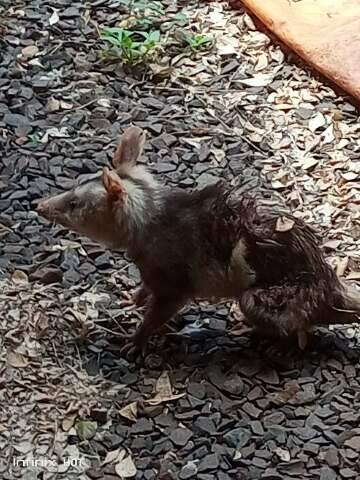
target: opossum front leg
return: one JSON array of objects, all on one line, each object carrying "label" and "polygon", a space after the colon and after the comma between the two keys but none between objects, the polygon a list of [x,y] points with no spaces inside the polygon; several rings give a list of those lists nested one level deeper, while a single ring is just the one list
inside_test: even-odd
[{"label": "opossum front leg", "polygon": [[156,296],[152,293],[147,303],[143,323],[134,334],[124,336],[124,338],[128,338],[131,342],[124,346],[120,351],[121,354],[132,354],[141,351],[142,357],[146,357],[146,342],[149,336],[156,334],[162,334],[166,324],[177,311],[185,305],[187,299],[173,297]]},{"label": "opossum front leg", "polygon": [[150,289],[143,283],[136,290],[133,295],[132,299],[135,304],[137,307],[141,307],[145,306],[150,297],[152,293]]},{"label": "opossum front leg", "polygon": [[166,324],[185,304],[187,300],[186,298],[174,296],[158,296],[153,294],[149,300],[146,309],[143,322],[134,335],[134,342],[139,346],[144,344],[149,336],[159,333]]}]

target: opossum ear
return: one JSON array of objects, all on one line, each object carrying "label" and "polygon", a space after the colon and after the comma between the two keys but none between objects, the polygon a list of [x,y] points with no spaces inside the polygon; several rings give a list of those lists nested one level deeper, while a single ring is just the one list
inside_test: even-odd
[{"label": "opossum ear", "polygon": [[114,171],[110,171],[107,167],[104,167],[102,174],[102,182],[104,187],[107,192],[108,197],[111,202],[122,201],[125,196],[125,191],[122,185],[120,177]]},{"label": "opossum ear", "polygon": [[113,165],[115,169],[117,169],[123,166],[134,166],[140,157],[142,153],[145,140],[145,131],[138,127],[133,126],[126,129],[119,139],[119,143],[113,157]]}]

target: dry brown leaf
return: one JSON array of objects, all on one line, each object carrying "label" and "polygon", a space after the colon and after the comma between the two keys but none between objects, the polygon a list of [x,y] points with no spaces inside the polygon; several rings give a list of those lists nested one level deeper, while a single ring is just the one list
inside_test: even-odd
[{"label": "dry brown leaf", "polygon": [[340,259],[340,258],[338,259],[336,268],[336,272],[339,277],[343,277],[348,266],[349,261],[349,257],[347,256],[345,257]]},{"label": "dry brown leaf", "polygon": [[290,231],[293,227],[295,223],[295,221],[285,216],[283,216],[278,218],[276,224],[275,231],[280,232],[285,232]]},{"label": "dry brown leaf", "polygon": [[60,102],[60,107],[65,110],[69,110],[73,108],[74,105],[72,103],[66,102],[62,100]]},{"label": "dry brown leaf", "polygon": [[120,448],[117,449],[112,451],[107,452],[106,456],[103,462],[103,465],[115,462],[115,461],[120,462],[125,457],[126,453],[126,452],[124,449]]},{"label": "dry brown leaf", "polygon": [[268,67],[268,56],[264,53],[262,53],[258,58],[255,68],[256,71],[260,71]]},{"label": "dry brown leaf", "polygon": [[333,125],[329,125],[322,135],[323,140],[323,144],[327,144],[332,143],[335,139],[334,130]]},{"label": "dry brown leaf", "polygon": [[76,419],[76,415],[71,415],[73,416],[68,416],[63,418],[62,425],[62,429],[67,432],[68,431],[73,427]]},{"label": "dry brown leaf", "polygon": [[163,65],[151,64],[150,67],[153,75],[153,79],[158,80],[158,81],[166,78],[166,79],[170,78],[173,72],[174,72],[174,68],[166,65],[165,66]]},{"label": "dry brown leaf", "polygon": [[217,42],[217,50],[219,55],[224,56],[235,54],[238,52],[239,46],[239,40],[233,37],[227,37],[225,41],[223,42]]},{"label": "dry brown leaf", "polygon": [[159,396],[168,397],[172,395],[172,388],[170,379],[167,371],[164,371],[160,376],[157,381],[155,386],[156,396]]},{"label": "dry brown leaf", "polygon": [[359,174],[355,172],[344,172],[346,173],[341,173],[341,175],[344,179],[348,181],[352,181],[357,179],[359,178]]},{"label": "dry brown leaf", "polygon": [[356,271],[349,273],[349,275],[347,275],[346,279],[349,280],[360,280],[360,271]]},{"label": "dry brown leaf", "polygon": [[49,19],[49,25],[51,26],[55,24],[59,21],[59,16],[56,10],[55,9]]},{"label": "dry brown leaf", "polygon": [[119,412],[119,414],[124,417],[131,421],[136,422],[138,413],[138,406],[137,402],[133,402],[123,407]]},{"label": "dry brown leaf", "polygon": [[319,112],[316,115],[309,120],[309,129],[313,132],[315,132],[318,128],[322,127],[326,124],[326,120],[323,114]]},{"label": "dry brown leaf", "polygon": [[15,368],[22,368],[26,367],[29,363],[27,358],[23,355],[17,352],[15,352],[9,351],[7,355],[7,363],[11,366]]},{"label": "dry brown leaf", "polygon": [[23,48],[21,52],[22,56],[28,59],[30,59],[37,55],[37,54],[39,51],[38,47],[34,45],[30,45],[28,46]]},{"label": "dry brown leaf", "polygon": [[287,449],[283,449],[279,447],[278,447],[274,449],[274,453],[278,456],[281,461],[285,462],[289,462],[291,457],[289,452]]},{"label": "dry brown leaf", "polygon": [[275,180],[271,182],[273,188],[277,190],[278,189],[282,189],[287,185],[285,185],[281,182],[279,180]]},{"label": "dry brown leaf", "polygon": [[89,421],[78,421],[75,426],[76,432],[78,436],[81,440],[88,440],[94,437],[96,433],[97,429],[97,422]]},{"label": "dry brown leaf", "polygon": [[33,450],[34,449],[34,445],[29,441],[22,441],[24,442],[16,443],[13,446],[13,447],[16,451],[22,454],[26,454]]},{"label": "dry brown leaf", "polygon": [[264,74],[260,73],[256,75],[255,74],[252,78],[244,79],[237,79],[236,82],[252,87],[261,87],[266,86],[272,83],[273,79],[273,74]]},{"label": "dry brown leaf", "polygon": [[225,158],[226,156],[224,150],[220,149],[212,148],[211,152],[215,158],[218,164],[222,164],[221,163]]},{"label": "dry brown leaf", "polygon": [[115,465],[115,471],[117,475],[121,478],[130,478],[135,476],[137,472],[137,470],[131,456],[130,455],[125,458]]},{"label": "dry brown leaf", "polygon": [[233,459],[236,461],[241,459],[242,458],[242,454],[240,450],[236,450],[234,454]]},{"label": "dry brown leaf", "polygon": [[171,382],[167,371],[164,371],[157,380],[155,388],[156,393],[154,397],[145,401],[148,404],[154,406],[183,397],[185,395],[184,393],[178,394],[173,394],[172,389]]},{"label": "dry brown leaf", "polygon": [[97,100],[97,104],[100,106],[101,106],[105,108],[109,108],[111,107],[111,103],[109,99],[107,98],[100,98]]},{"label": "dry brown leaf", "polygon": [[50,97],[46,105],[46,108],[48,112],[55,112],[60,110],[60,102],[56,99],[52,97]]},{"label": "dry brown leaf", "polygon": [[157,396],[152,399],[146,400],[145,403],[154,406],[181,398],[185,395],[185,393],[181,393],[179,394],[175,394],[167,396]]},{"label": "dry brown leaf", "polygon": [[309,170],[318,164],[318,160],[314,158],[310,157],[311,158],[307,158],[302,164],[302,168],[305,170]]},{"label": "dry brown leaf", "polygon": [[324,247],[330,249],[335,250],[341,245],[341,241],[339,240],[329,240],[323,244]]},{"label": "dry brown leaf", "polygon": [[292,381],[286,383],[283,389],[275,392],[273,392],[267,395],[267,397],[277,403],[285,404],[294,398],[300,390],[300,388],[298,384]]},{"label": "dry brown leaf", "polygon": [[62,138],[69,137],[70,135],[67,127],[59,127],[61,128],[53,127],[49,127],[45,132],[41,139],[40,138],[41,143],[47,143],[51,137],[58,138]]},{"label": "dry brown leaf", "polygon": [[44,65],[41,62],[38,58],[34,58],[28,61],[29,66],[30,65],[40,67],[41,69],[45,69]]},{"label": "dry brown leaf", "polygon": [[15,270],[13,273],[11,278],[14,283],[28,283],[28,277],[26,273],[22,271],[18,270]]}]

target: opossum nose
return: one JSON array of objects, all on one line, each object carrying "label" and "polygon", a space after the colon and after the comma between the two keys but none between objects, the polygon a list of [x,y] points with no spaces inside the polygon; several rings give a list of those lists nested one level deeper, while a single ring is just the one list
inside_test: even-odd
[{"label": "opossum nose", "polygon": [[40,201],[36,208],[37,213],[42,214],[44,214],[47,210],[48,212],[48,202],[46,201]]}]

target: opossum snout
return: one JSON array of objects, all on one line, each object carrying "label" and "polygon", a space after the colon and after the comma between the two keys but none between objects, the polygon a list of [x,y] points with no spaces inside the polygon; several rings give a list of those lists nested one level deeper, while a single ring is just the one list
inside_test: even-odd
[{"label": "opossum snout", "polygon": [[36,207],[36,212],[41,215],[47,214],[46,213],[48,210],[49,212],[49,205],[48,201],[45,200],[41,200]]},{"label": "opossum snout", "polygon": [[41,214],[43,214],[47,209],[48,211],[48,203],[45,201],[43,200],[39,202],[36,208],[36,211]]}]

